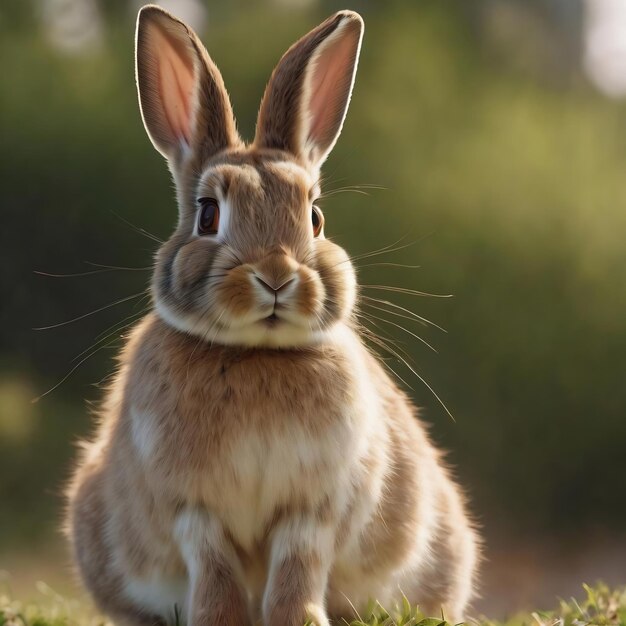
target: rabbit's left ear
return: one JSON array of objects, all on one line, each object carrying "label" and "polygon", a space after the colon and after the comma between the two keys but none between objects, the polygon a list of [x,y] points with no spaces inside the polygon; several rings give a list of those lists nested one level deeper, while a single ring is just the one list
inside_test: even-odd
[{"label": "rabbit's left ear", "polygon": [[255,140],[255,146],[285,150],[298,158],[309,168],[317,170],[327,158],[339,135],[346,115],[356,72],[364,25],[361,17],[353,11],[341,11],[332,16],[293,45],[284,55],[274,71],[266,89],[258,116]]}]

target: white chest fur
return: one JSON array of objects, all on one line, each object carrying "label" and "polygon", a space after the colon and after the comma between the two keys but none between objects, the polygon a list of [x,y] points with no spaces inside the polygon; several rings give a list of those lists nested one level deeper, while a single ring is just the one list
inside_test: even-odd
[{"label": "white chest fur", "polygon": [[[242,547],[249,547],[267,531],[267,525],[281,509],[304,507],[310,510],[320,503],[337,500],[337,509],[346,498],[354,472],[373,441],[380,440],[380,404],[363,362],[362,347],[356,337],[347,331],[336,336],[331,360],[321,349],[305,357],[281,356],[278,352],[247,361],[245,357],[220,367],[207,367],[205,376],[188,376],[188,370],[172,362],[161,366],[159,379],[148,381],[151,371],[147,368],[135,389],[151,389],[155,391],[136,393],[129,402],[130,436],[149,482],[160,492],[167,492],[178,502],[202,503],[217,516]],[[160,395],[161,387],[177,391],[175,395],[171,392]],[[190,360],[186,356],[182,362],[188,369]]]},{"label": "white chest fur", "polygon": [[[357,457],[363,434],[356,430],[351,408],[346,407],[341,418],[313,433],[301,416],[275,416],[264,421],[268,428],[243,429],[239,435],[218,446],[208,446],[205,462],[192,467],[185,463],[185,457],[189,452],[183,448],[178,449],[178,458],[164,457],[159,454],[166,442],[150,414],[135,410],[131,411],[132,438],[139,457],[152,468],[149,473],[156,476],[160,473],[169,476],[183,499],[188,495],[193,499],[200,498],[210,510],[218,515],[224,525],[243,548],[250,547],[262,536],[275,513],[282,508],[313,506],[327,497],[333,497],[344,485],[350,470],[351,460]],[[168,460],[173,467],[180,467],[178,476],[167,464]]]}]

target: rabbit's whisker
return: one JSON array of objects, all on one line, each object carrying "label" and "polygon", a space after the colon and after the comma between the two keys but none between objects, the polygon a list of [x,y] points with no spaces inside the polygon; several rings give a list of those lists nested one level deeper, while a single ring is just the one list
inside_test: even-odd
[{"label": "rabbit's whisker", "polygon": [[[337,192],[346,191],[367,189],[378,190],[388,190],[388,188],[384,186],[376,184],[371,184],[365,183],[363,184],[345,185],[340,187],[336,187],[325,190],[321,193],[320,197],[323,197],[328,194],[332,194]],[[337,183],[341,182],[346,178],[333,181]],[[329,185],[331,181],[324,181],[324,185]]]},{"label": "rabbit's whisker", "polygon": [[108,270],[131,271],[145,271],[152,270],[153,266],[139,267],[118,266],[112,265],[104,264],[88,261],[84,261],[85,264],[100,268],[104,268]]},{"label": "rabbit's whisker", "polygon": [[424,297],[447,298],[453,297],[452,294],[436,294],[402,287],[382,285],[373,285],[361,284],[360,287],[364,289],[368,289],[388,291],[410,295]]},{"label": "rabbit's whisker", "polygon": [[411,356],[404,348],[404,344],[398,339],[392,336],[373,319],[366,314],[362,313],[361,312],[360,317],[368,322],[384,335],[384,339],[380,334],[377,335],[379,339],[383,340],[394,347],[394,348],[402,353],[404,357],[414,364]]},{"label": "rabbit's whisker", "polygon": [[385,308],[377,306],[365,300],[363,296],[361,296],[361,300],[364,300],[360,303],[362,307],[363,306],[375,309],[379,311],[383,312],[405,319],[421,324],[423,326],[428,326],[428,324],[424,321],[415,317],[416,316],[407,315]]},{"label": "rabbit's whisker", "polygon": [[[408,235],[403,236],[395,242],[382,248],[367,253],[363,253],[350,257],[350,261],[354,263],[358,267],[355,261],[363,260],[369,257],[396,252],[400,250],[408,248],[416,244],[421,242],[430,236],[433,233],[429,233],[417,239],[406,244],[399,245]],[[345,260],[340,263],[346,262]]]},{"label": "rabbit's whisker", "polygon": [[387,190],[387,188],[383,186],[371,184],[363,184],[361,185],[349,185],[332,189],[327,190],[320,194],[320,199],[324,199],[331,196],[341,193],[352,192],[364,195],[370,195],[366,190]]},{"label": "rabbit's whisker", "polygon": [[356,265],[359,269],[367,267],[382,267],[387,266],[396,268],[419,269],[422,267],[419,265],[414,265],[404,264],[389,262],[375,262],[373,263],[364,264],[360,265]]},{"label": "rabbit's whisker", "polygon": [[399,245],[407,236],[406,234],[396,241],[386,246],[371,251],[358,254],[351,257],[352,262],[375,256],[395,252],[409,247],[414,245],[420,241],[419,239],[405,244]]},{"label": "rabbit's whisker", "polygon": [[47,330],[59,327],[78,321],[95,314],[141,296],[145,294],[145,290],[141,292],[125,297],[87,313],[81,315],[69,320],[62,322],[42,327],[36,327],[32,329],[36,331]]},{"label": "rabbit's whisker", "polygon": [[[369,337],[375,343],[401,361],[422,383],[429,391],[446,412],[453,421],[456,421],[454,417],[443,401],[424,377],[419,374],[410,362],[410,358],[406,353],[406,352],[396,345],[392,348],[379,336],[377,336],[372,333]],[[365,315],[364,317],[373,325],[380,330],[379,325]],[[401,351],[404,355],[402,357]]]},{"label": "rabbit's whisker", "polygon": [[52,387],[31,401],[32,403],[36,403],[44,397],[56,390],[60,386],[85,362],[103,349],[110,346],[115,340],[114,337],[109,343],[102,345],[95,349],[85,356],[77,363]]},{"label": "rabbit's whisker", "polygon": [[86,264],[92,265],[101,268],[99,269],[73,273],[54,273],[37,270],[33,270],[34,274],[46,277],[59,278],[68,278],[81,277],[106,273],[113,271],[123,270],[128,271],[147,271],[152,269],[152,266],[138,268],[130,267],[109,266],[85,261]]},{"label": "rabbit's whisker", "polygon": [[114,335],[130,326],[137,319],[146,313],[149,307],[147,307],[140,311],[137,311],[125,317],[121,320],[112,325],[95,337],[94,342],[91,346],[81,352],[72,359],[72,362],[74,362],[82,357],[86,353],[93,349],[99,344],[113,337]]},{"label": "rabbit's whisker", "polygon": [[[422,316],[421,316],[406,308],[387,300],[383,300],[364,295],[361,295],[362,304],[376,308],[376,306],[368,303],[375,302],[381,305],[392,307],[393,309],[400,310],[409,315],[415,321],[435,327],[443,332],[447,332],[444,328]],[[395,313],[400,317],[404,317],[405,316]],[[391,310],[387,312],[394,314]]]},{"label": "rabbit's whisker", "polygon": [[427,347],[437,354],[437,351],[433,346],[424,339],[415,333],[401,325],[394,322],[373,314],[374,313],[367,313],[368,317],[376,319],[385,323],[393,326],[403,331],[417,339]]},{"label": "rabbit's whisker", "polygon": [[159,244],[163,244],[165,242],[159,238],[146,230],[145,229],[134,224],[127,219],[112,210],[109,210],[112,214],[127,225],[140,234]]},{"label": "rabbit's whisker", "polygon": [[[67,373],[58,383],[43,394],[33,400],[34,403],[58,388],[62,384],[77,370],[79,366],[89,359],[102,349],[109,347],[118,339],[123,339],[125,335],[114,336],[131,326],[137,319],[148,311],[149,307],[145,307],[143,310],[133,313],[100,334],[92,345],[74,357],[71,362],[75,362],[78,359],[80,359],[76,365],[70,369]],[[96,386],[100,386],[105,379],[110,375],[103,378]],[[123,322],[130,319],[127,323]],[[106,336],[102,337],[105,332]],[[98,347],[98,344],[103,344]],[[81,359],[84,354],[85,356]]]},{"label": "rabbit's whisker", "polygon": [[334,195],[342,193],[346,193],[350,192],[355,193],[362,195],[371,195],[365,191],[360,189],[352,188],[346,187],[348,188],[341,188],[334,190],[327,191],[321,194],[318,198],[323,200]]},{"label": "rabbit's whisker", "polygon": [[395,242],[382,248],[376,249],[370,252],[362,253],[354,256],[350,256],[346,259],[343,260],[330,267],[334,268],[346,263],[352,263],[355,267],[359,268],[357,261],[385,254],[389,254],[409,247],[421,241],[423,238],[411,242],[407,244],[398,245],[402,240],[406,238],[406,235]]},{"label": "rabbit's whisker", "polygon": [[[365,336],[367,340],[371,341],[375,345],[389,353],[389,351],[384,341],[370,329],[362,324],[358,324],[357,330]],[[414,391],[413,387],[392,368],[387,361],[387,359],[379,353],[381,352],[376,351],[376,358],[392,376],[396,378],[407,388]]]},{"label": "rabbit's whisker", "polygon": [[456,422],[454,417],[446,405],[440,397],[434,390],[431,385],[427,382],[425,378],[421,376],[409,362],[398,353],[392,350],[391,352],[417,377],[430,392],[437,401],[453,421]]}]

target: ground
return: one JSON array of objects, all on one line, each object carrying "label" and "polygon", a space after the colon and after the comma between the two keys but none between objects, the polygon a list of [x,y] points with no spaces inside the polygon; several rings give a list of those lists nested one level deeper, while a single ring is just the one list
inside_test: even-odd
[{"label": "ground", "polygon": [[[516,615],[503,622],[481,617],[470,622],[478,626],[626,626],[626,588],[612,590],[601,583],[592,588],[584,584],[580,599],[561,600],[556,609],[549,611],[533,611]],[[43,583],[39,583],[40,603],[24,604],[10,597],[9,593],[0,592],[0,626],[107,626],[107,620],[97,615],[89,608],[59,595]],[[421,614],[417,608],[400,599],[397,608],[386,610],[374,604],[366,615],[362,615],[348,626],[452,626],[440,617],[427,617]]]}]

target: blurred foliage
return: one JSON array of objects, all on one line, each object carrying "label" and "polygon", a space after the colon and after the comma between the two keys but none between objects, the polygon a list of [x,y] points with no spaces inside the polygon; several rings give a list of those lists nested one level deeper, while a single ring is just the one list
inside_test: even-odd
[{"label": "blurred foliage", "polygon": [[[344,133],[325,168],[327,197],[323,201],[328,233],[355,256],[387,246],[410,246],[359,261],[361,282],[454,294],[454,299],[420,298],[365,287],[363,293],[413,310],[447,329],[447,335],[366,306],[362,310],[418,332],[440,351],[434,355],[413,337],[389,323],[371,318],[385,337],[402,342],[421,373],[448,405],[457,421],[452,422],[421,382],[390,354],[388,362],[410,386],[437,438],[447,449],[487,531],[504,525],[528,532],[553,529],[622,528],[626,507],[625,417],[626,397],[626,245],[626,105],[594,94],[579,74],[574,27],[567,29],[537,2],[351,1],[346,4],[364,14],[367,29],[356,87]],[[2,248],[0,352],[0,542],[46,535],[56,524],[60,490],[76,436],[90,431],[91,418],[81,399],[98,400],[101,383],[111,371],[122,328],[145,308],[149,271],[101,268],[90,263],[126,268],[147,268],[157,244],[131,225],[164,239],[175,224],[176,210],[166,166],[146,139],[137,108],[133,72],[134,4],[106,3],[104,43],[99,49],[69,56],[50,47],[35,2],[12,2],[0,7],[0,56],[7,60],[0,75]],[[209,8],[204,42],[226,78],[243,135],[252,137],[258,102],[273,65],[292,41],[337,8],[332,1],[297,4],[239,1]],[[78,317],[136,293],[137,297],[51,330],[31,330]],[[54,392],[32,405],[29,400],[52,387],[94,350]],[[365,194],[342,191],[343,186],[379,185]],[[33,274],[35,270],[53,274],[88,273],[84,276],[57,278]],[[372,263],[421,265],[414,269]]]}]

